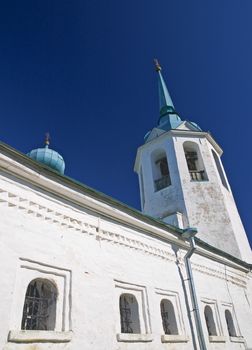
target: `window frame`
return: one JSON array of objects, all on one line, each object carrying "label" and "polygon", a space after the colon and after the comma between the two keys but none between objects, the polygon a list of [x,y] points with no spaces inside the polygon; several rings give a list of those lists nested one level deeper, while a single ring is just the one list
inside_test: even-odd
[{"label": "window frame", "polygon": [[[149,315],[147,309],[148,302],[146,288],[145,286],[129,283],[117,280],[114,280],[115,284],[115,305],[116,327],[116,337],[118,342],[150,342],[154,339],[151,333],[151,329]],[[135,297],[138,304],[138,308],[140,329],[140,333],[121,333],[121,327],[120,308],[119,303],[121,294],[131,294]]]},{"label": "window frame", "polygon": [[[178,292],[169,290],[165,290],[156,288],[155,291],[156,295],[157,305],[156,307],[159,312],[159,320],[160,318],[159,326],[161,337],[161,342],[164,343],[184,343],[189,341],[189,338],[185,330],[185,324],[183,319],[183,315],[180,301],[179,294]],[[165,334],[164,332],[160,306],[163,299],[170,301],[173,307],[174,315],[176,321],[176,325],[178,333],[179,334]]]},{"label": "window frame", "polygon": [[[245,342],[244,338],[241,333],[240,329],[236,315],[235,308],[234,310],[234,305],[230,303],[222,302],[221,307],[222,305],[222,311],[223,321],[225,325],[224,330],[225,328],[225,333],[230,342],[239,343],[243,343]],[[236,336],[230,336],[228,332],[226,320],[225,315],[225,310],[228,310],[231,314],[235,331],[236,332]]]},{"label": "window frame", "polygon": [[[10,324],[10,329],[8,337],[8,342],[26,343],[39,342],[37,341],[48,342],[70,342],[72,337],[71,324],[71,307],[70,300],[72,280],[71,271],[66,269],[53,266],[28,259],[20,258],[17,269],[16,280],[11,311]],[[23,310],[27,288],[30,282],[37,279],[48,280],[56,287],[57,292],[55,325],[54,330],[47,331],[45,330],[22,330],[22,326]]]},{"label": "window frame", "polygon": [[[213,299],[203,298],[202,300],[201,298],[202,314],[202,320],[204,320],[204,325],[205,333],[208,337],[209,343],[221,343],[226,342],[226,338],[223,333],[223,330],[221,322],[220,314],[218,306],[217,301]],[[208,306],[211,308],[216,330],[217,335],[209,335],[205,318],[205,307]]]}]

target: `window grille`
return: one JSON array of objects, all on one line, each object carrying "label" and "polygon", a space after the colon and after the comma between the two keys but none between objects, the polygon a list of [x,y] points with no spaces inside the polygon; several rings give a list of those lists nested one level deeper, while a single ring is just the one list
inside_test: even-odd
[{"label": "window grille", "polygon": [[171,334],[171,332],[169,327],[170,323],[169,322],[169,318],[168,311],[166,311],[165,307],[164,302],[161,302],[161,315],[162,319],[163,327],[165,334]]},{"label": "window grille", "polygon": [[194,181],[204,181],[205,179],[205,172],[204,170],[198,171],[194,171],[190,170],[189,172],[191,177],[191,180]]},{"label": "window grille", "polygon": [[198,159],[197,152],[193,151],[186,151],[185,154],[188,166],[189,171],[196,171],[197,169],[197,165],[196,163]]},{"label": "window grille", "polygon": [[54,286],[48,281],[40,280],[33,280],[28,286],[26,293],[23,311],[23,315],[21,328],[24,330],[54,330],[55,323],[56,303],[56,294]]},{"label": "window grille", "polygon": [[169,170],[169,168],[166,156],[165,157],[159,158],[159,159],[155,161],[156,174],[154,178],[155,191],[158,191],[171,185],[171,180]]},{"label": "window grille", "polygon": [[138,304],[136,299],[134,295],[130,294],[122,294],[120,297],[120,308],[121,328],[121,332],[124,333],[140,333],[140,326],[139,317]]},{"label": "window grille", "polygon": [[131,327],[132,322],[131,319],[131,310],[128,302],[125,295],[124,295],[120,297],[120,306],[121,324],[121,332],[124,333],[133,333],[133,329]]},{"label": "window grille", "polygon": [[163,176],[163,177],[159,179],[154,181],[155,183],[155,190],[158,191],[171,185],[171,182],[170,177],[168,174],[167,176]]},{"label": "window grille", "polygon": [[204,167],[203,164],[201,157],[199,157],[197,151],[187,150],[187,146],[184,145],[184,148],[185,156],[188,168],[190,175],[192,181],[205,181],[207,180],[207,176],[205,170],[201,169]]}]

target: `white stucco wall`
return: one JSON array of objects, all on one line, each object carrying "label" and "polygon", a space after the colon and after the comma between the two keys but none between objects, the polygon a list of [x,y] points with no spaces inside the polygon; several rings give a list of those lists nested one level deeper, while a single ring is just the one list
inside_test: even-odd
[{"label": "white stucco wall", "polygon": [[[90,199],[87,203],[97,208],[97,212],[80,203],[80,194],[61,186],[60,195],[49,193],[56,190],[56,183],[49,192],[44,188],[45,179],[38,175],[32,177],[33,186],[25,180],[1,172],[0,183],[0,215],[1,279],[0,298],[1,302],[0,337],[0,348],[6,350],[82,349],[91,350],[127,350],[194,349],[193,340],[186,304],[187,298],[190,311],[191,306],[183,260],[186,251],[184,242],[166,230],[157,227],[153,224],[147,224],[103,203]],[[198,254],[193,256],[193,268],[197,293],[200,304],[205,336],[209,349],[244,349],[252,347],[252,339],[251,326],[252,322],[251,297],[251,280],[248,288],[248,273],[246,269],[200,248],[201,254],[209,254],[209,259]],[[24,297],[28,280],[35,277],[52,279],[58,288],[56,333],[54,341],[40,342],[26,343],[27,339],[42,336],[25,331],[20,335],[20,327]],[[141,342],[118,341],[117,335],[120,331],[119,300],[120,291],[135,293],[140,305]],[[163,332],[160,311],[160,299],[165,296],[173,301],[180,335],[180,342],[161,343]],[[219,320],[219,336],[226,338],[224,343],[208,343],[208,336],[203,317],[203,304],[210,301],[216,304]],[[237,320],[237,330],[247,343],[236,343],[230,341],[223,316],[223,303],[231,305],[234,309]],[[10,330],[19,339],[20,343],[7,341]],[[103,205],[105,214],[98,213],[98,208]]]}]

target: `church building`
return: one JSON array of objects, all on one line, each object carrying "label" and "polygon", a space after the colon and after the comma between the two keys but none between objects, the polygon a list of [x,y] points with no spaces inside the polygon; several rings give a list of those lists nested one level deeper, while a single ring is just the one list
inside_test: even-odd
[{"label": "church building", "polygon": [[156,60],[156,72],[158,80],[160,111],[156,126],[145,135],[142,146],[138,147],[134,169],[138,176],[141,202],[141,212],[64,175],[65,164],[62,156],[51,148],[47,136],[44,147],[33,150],[26,155],[0,142],[0,215],[1,288],[0,349],[7,350],[214,350],[252,350],[252,258],[251,249],[234,200],[230,186],[221,161],[222,150],[209,132],[205,132],[194,122],[181,119],[175,108],[163,78],[160,65]]}]

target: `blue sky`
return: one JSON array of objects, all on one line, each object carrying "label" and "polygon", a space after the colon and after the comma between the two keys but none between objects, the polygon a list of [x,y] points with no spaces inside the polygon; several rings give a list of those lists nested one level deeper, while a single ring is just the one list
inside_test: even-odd
[{"label": "blue sky", "polygon": [[133,0],[73,0],[38,0],[14,1],[1,2],[0,15],[0,97],[1,139],[24,153],[43,144],[44,133],[49,130],[52,140],[51,146],[60,152],[65,158],[67,175],[134,207],[139,208],[138,180],[132,169],[137,147],[142,144],[145,133],[157,124],[158,116],[158,101],[157,78],[153,66],[153,58],[157,57],[162,64],[164,76],[177,111],[183,119],[195,120],[205,131],[209,130],[224,150],[223,162],[244,224],[252,242],[251,197],[252,178],[251,173],[251,102],[252,80],[251,64],[252,60],[252,0]]}]

